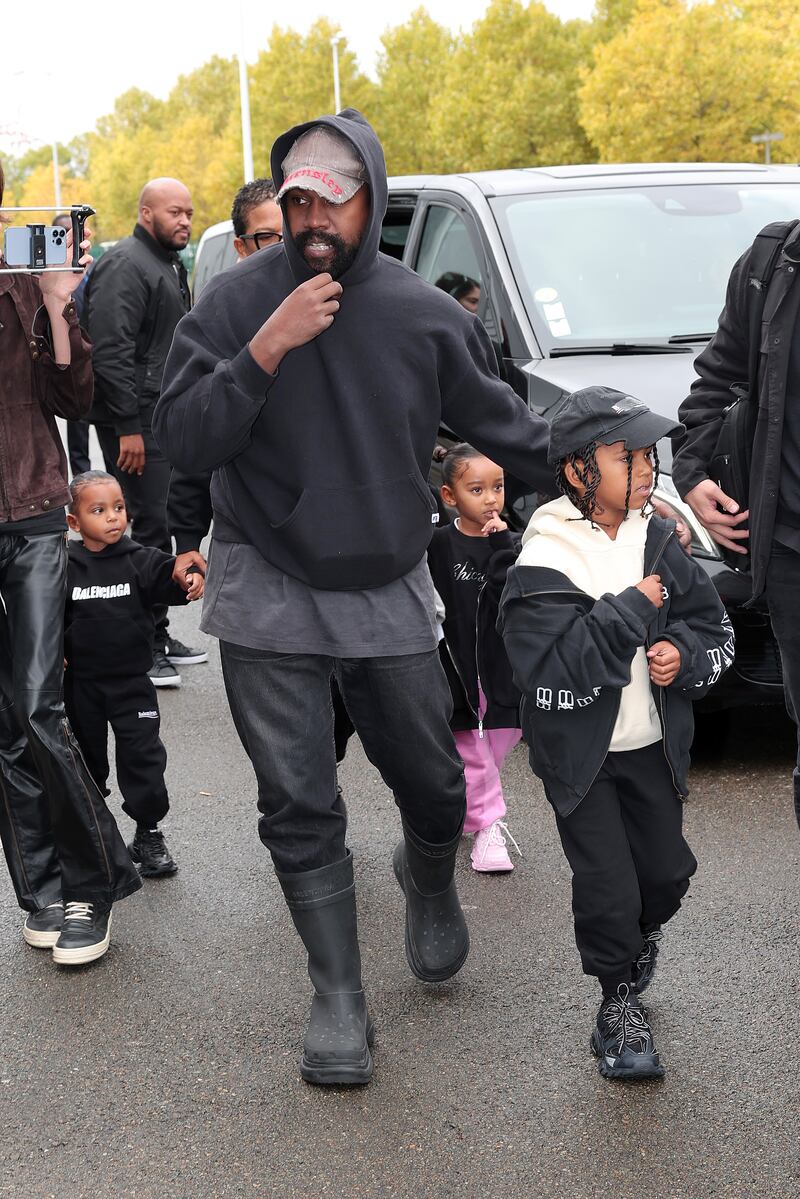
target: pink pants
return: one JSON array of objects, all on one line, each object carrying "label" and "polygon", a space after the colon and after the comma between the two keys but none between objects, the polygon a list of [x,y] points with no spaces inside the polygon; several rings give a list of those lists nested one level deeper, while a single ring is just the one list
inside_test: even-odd
[{"label": "pink pants", "polygon": [[494,821],[505,818],[506,810],[500,778],[500,770],[506,757],[521,738],[521,729],[484,729],[482,739],[477,729],[454,732],[456,745],[465,767],[466,798],[467,804],[464,833],[472,833],[490,826]]}]

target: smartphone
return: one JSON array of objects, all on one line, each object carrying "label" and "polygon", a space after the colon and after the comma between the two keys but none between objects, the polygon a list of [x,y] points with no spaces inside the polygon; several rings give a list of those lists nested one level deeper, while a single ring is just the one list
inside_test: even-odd
[{"label": "smartphone", "polygon": [[27,267],[32,270],[40,270],[50,266],[61,266],[67,263],[67,231],[61,227],[37,225],[9,227],[4,233],[4,257],[9,266]]}]

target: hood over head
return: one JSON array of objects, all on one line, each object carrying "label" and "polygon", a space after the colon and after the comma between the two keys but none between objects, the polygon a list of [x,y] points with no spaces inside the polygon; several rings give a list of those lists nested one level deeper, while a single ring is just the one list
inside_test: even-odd
[{"label": "hood over head", "polygon": [[[314,180],[298,175],[296,183],[286,178],[296,170],[313,164],[301,162],[299,150],[296,165],[290,157],[285,171],[284,164],[298,140],[316,127],[328,128],[347,139],[364,165],[370,196],[370,214],[364,234],[353,264],[340,278],[343,284],[356,282],[370,271],[377,261],[382,223],[386,211],[388,196],[386,169],[382,146],[375,132],[363,116],[356,109],[345,109],[337,115],[325,115],[292,128],[275,141],[271,154],[271,172],[281,203],[285,195],[282,191],[285,182],[308,189]],[[291,236],[286,235],[282,244],[294,277],[301,281],[314,277],[314,272],[297,249]],[[314,158],[314,167],[326,165],[334,183],[340,173],[344,176],[352,173],[355,162],[345,172],[335,163],[323,164]],[[300,149],[310,147],[307,139]],[[340,154],[343,147],[332,145]],[[319,157],[319,145],[313,151]]]}]

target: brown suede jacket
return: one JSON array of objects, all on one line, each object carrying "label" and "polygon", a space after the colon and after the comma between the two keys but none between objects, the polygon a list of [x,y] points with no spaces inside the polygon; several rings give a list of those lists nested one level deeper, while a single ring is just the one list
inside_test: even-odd
[{"label": "brown suede jacket", "polygon": [[37,280],[28,275],[6,273],[0,264],[0,533],[3,522],[23,520],[62,507],[69,499],[66,456],[54,417],[84,419],[91,406],[93,391],[90,345],[80,328],[73,300],[62,310],[69,327],[71,365],[64,367],[56,365],[52,353],[50,327]]}]

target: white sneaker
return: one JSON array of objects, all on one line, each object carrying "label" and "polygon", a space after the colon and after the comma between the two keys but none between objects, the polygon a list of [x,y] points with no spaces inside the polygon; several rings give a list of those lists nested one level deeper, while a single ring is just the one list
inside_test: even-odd
[{"label": "white sneaker", "polygon": [[479,872],[511,872],[514,868],[506,847],[505,832],[521,857],[521,852],[517,843],[509,831],[506,823],[499,819],[486,828],[479,830],[475,835],[471,855],[472,868]]}]

